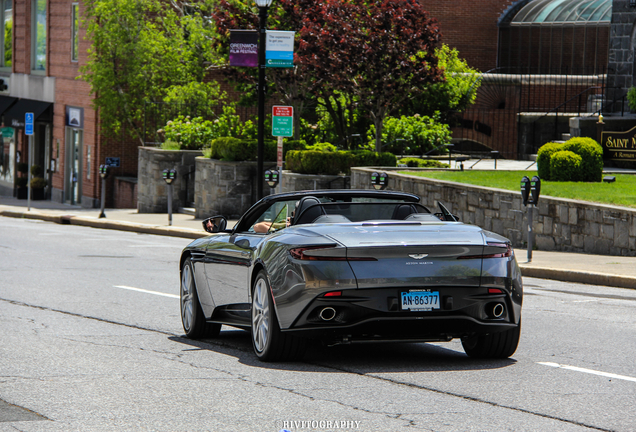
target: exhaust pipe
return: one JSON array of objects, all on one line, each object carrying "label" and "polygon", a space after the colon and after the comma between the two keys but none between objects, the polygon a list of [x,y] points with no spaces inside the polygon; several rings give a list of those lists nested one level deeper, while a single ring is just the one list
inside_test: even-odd
[{"label": "exhaust pipe", "polygon": [[330,321],[334,319],[336,315],[336,311],[334,308],[330,307],[326,307],[321,310],[319,314],[320,318],[324,321]]},{"label": "exhaust pipe", "polygon": [[491,305],[488,312],[488,315],[494,318],[499,318],[504,315],[505,311],[505,307],[503,303],[496,303],[492,305]]}]

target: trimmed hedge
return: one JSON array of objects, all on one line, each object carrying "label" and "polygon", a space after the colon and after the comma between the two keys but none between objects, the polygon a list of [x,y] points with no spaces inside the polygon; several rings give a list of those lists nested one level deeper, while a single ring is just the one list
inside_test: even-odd
[{"label": "trimmed hedge", "polygon": [[550,176],[550,160],[553,154],[559,151],[562,145],[563,144],[551,142],[545,144],[539,148],[537,155],[537,163],[538,175],[541,179],[546,180],[552,180]]},{"label": "trimmed hedge", "polygon": [[364,150],[360,151],[330,151],[324,152],[320,151],[308,150],[301,151],[297,150],[293,150],[286,153],[287,169],[300,174],[312,174],[335,175],[342,173],[349,174],[351,166],[386,166],[395,167],[397,163],[396,157],[391,153],[378,153]]},{"label": "trimmed hedge", "polygon": [[[602,181],[603,159],[603,153],[602,148],[594,139],[583,137],[574,137],[562,144],[556,143],[547,143],[540,148],[537,155],[538,174],[541,179],[550,181],[575,181],[598,182]],[[552,158],[554,158],[555,154],[563,151],[567,151],[578,155],[581,159],[579,170],[568,169],[569,177],[567,177],[563,174],[557,174],[553,169]],[[558,164],[564,163],[561,159]],[[564,159],[563,154],[559,158]]]},{"label": "trimmed hedge", "polygon": [[449,165],[440,161],[432,159],[423,159],[412,157],[408,158],[403,158],[398,161],[399,164],[404,164],[410,167],[435,168],[448,168]]},{"label": "trimmed hedge", "polygon": [[571,151],[561,150],[563,151],[558,151],[553,154],[550,160],[550,175],[553,181],[578,181],[574,180],[582,177],[582,157]]},{"label": "trimmed hedge", "polygon": [[578,155],[582,158],[581,166],[582,174],[579,181],[594,182],[602,182],[603,160],[603,152],[602,148],[594,139],[583,137],[573,137],[564,143],[562,149],[567,151],[571,151]]},{"label": "trimmed hedge", "polygon": [[[204,153],[207,157],[229,161],[248,161],[257,159],[258,141],[253,139],[242,139],[230,137],[221,137],[212,141],[209,150]],[[271,140],[265,140],[264,145],[264,159],[267,161],[276,161],[277,157],[277,141]],[[283,147],[283,154],[290,150],[304,149],[306,145],[304,141],[285,140]]]}]

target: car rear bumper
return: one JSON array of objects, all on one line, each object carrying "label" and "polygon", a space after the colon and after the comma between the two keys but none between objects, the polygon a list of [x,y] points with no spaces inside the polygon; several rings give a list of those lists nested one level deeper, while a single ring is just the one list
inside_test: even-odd
[{"label": "car rear bumper", "polygon": [[[520,316],[520,304],[516,304],[508,291],[502,289],[500,293],[489,293],[487,288],[463,287],[441,287],[430,289],[440,293],[440,308],[427,311],[402,311],[399,300],[400,294],[405,289],[377,289],[344,291],[341,297],[316,297],[289,328],[284,330],[303,336],[330,340],[336,343],[375,341],[437,341],[482,334],[501,332],[518,326]],[[493,317],[492,310],[495,304],[503,306],[503,313],[497,317]]]}]

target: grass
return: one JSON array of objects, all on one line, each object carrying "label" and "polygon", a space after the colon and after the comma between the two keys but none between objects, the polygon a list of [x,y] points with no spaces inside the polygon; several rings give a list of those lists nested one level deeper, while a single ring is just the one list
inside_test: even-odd
[{"label": "grass", "polygon": [[[571,199],[636,208],[636,175],[622,174],[611,174],[617,178],[614,183],[557,182],[541,181],[541,196],[547,196]],[[401,173],[442,180],[515,191],[520,193],[520,181],[524,175],[530,177],[537,175],[537,171],[474,171],[452,172],[433,171],[419,172],[399,171]]]}]

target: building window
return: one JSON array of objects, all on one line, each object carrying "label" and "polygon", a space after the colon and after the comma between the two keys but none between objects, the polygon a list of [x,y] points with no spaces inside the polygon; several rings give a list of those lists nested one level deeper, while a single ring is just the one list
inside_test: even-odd
[{"label": "building window", "polygon": [[46,66],[47,20],[47,0],[33,0],[32,41],[32,69],[36,71],[46,71]]},{"label": "building window", "polygon": [[12,67],[12,41],[13,29],[12,0],[2,0],[3,7],[0,7],[0,25],[2,25],[0,33],[0,67]]},{"label": "building window", "polygon": [[72,34],[71,61],[78,61],[79,53],[79,3],[72,3]]}]

